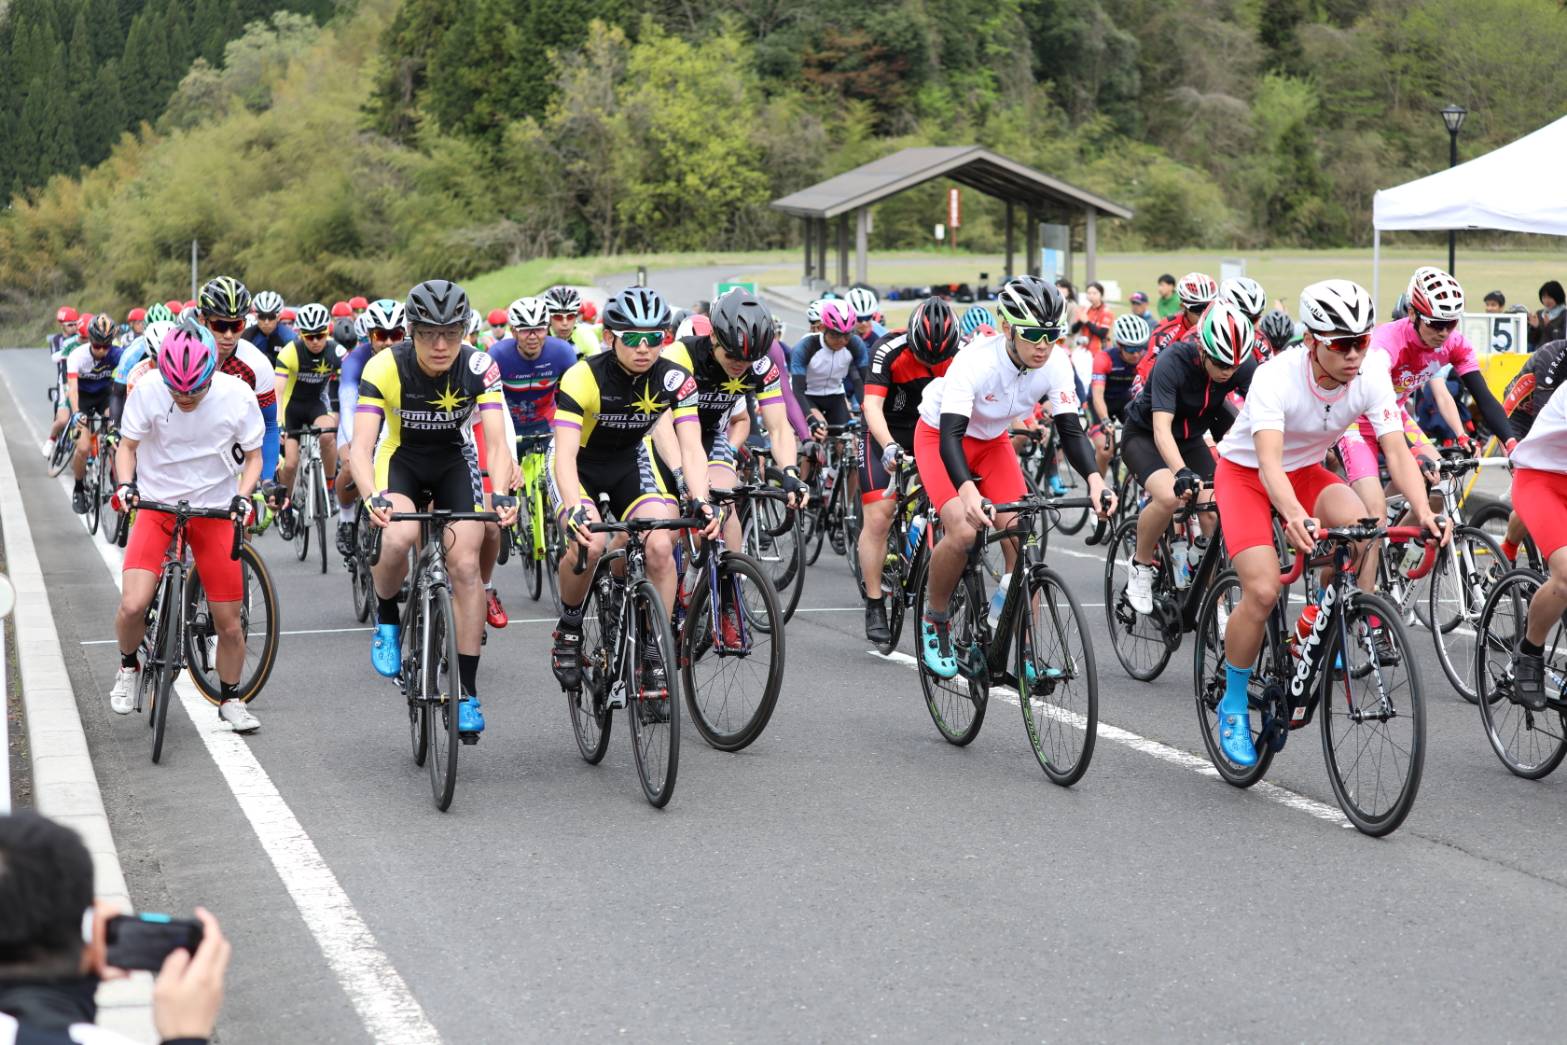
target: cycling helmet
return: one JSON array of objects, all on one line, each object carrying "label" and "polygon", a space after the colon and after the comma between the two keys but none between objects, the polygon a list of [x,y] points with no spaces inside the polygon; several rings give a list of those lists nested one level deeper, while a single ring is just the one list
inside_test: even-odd
[{"label": "cycling helmet", "polygon": [[1281,309],[1272,309],[1263,316],[1257,326],[1258,331],[1266,342],[1270,354],[1282,351],[1293,342],[1296,332],[1294,321]]},{"label": "cycling helmet", "polygon": [[1203,353],[1222,367],[1231,367],[1242,361],[1251,348],[1255,334],[1252,322],[1237,305],[1228,300],[1221,298],[1213,301],[1205,311],[1199,323],[1198,337]]},{"label": "cycling helmet", "polygon": [[808,304],[805,310],[806,319],[808,324],[820,323],[821,319],[821,301],[817,300]]},{"label": "cycling helmet", "polygon": [[1255,325],[1267,307],[1267,298],[1263,287],[1255,280],[1248,277],[1232,277],[1225,280],[1220,289],[1220,294],[1236,305]]},{"label": "cycling helmet", "polygon": [[565,286],[557,286],[549,289],[543,296],[549,314],[571,314],[580,313],[583,308],[583,300],[579,292],[573,288]]},{"label": "cycling helmet", "polygon": [[362,313],[361,315],[353,316],[352,320],[355,336],[358,341],[364,341],[368,339],[369,329],[366,324],[365,317]]},{"label": "cycling helmet", "polygon": [[433,279],[417,284],[409,293],[405,308],[408,323],[412,325],[444,327],[468,323],[470,309],[466,294],[460,286],[443,279]]},{"label": "cycling helmet", "polygon": [[960,321],[960,328],[963,336],[971,336],[975,334],[982,328],[989,328],[993,330],[995,326],[995,319],[987,308],[977,304],[969,307],[964,313]]},{"label": "cycling helmet", "polygon": [[101,346],[111,344],[116,332],[117,326],[113,320],[107,313],[93,316],[87,328],[87,337],[93,345]]},{"label": "cycling helmet", "polygon": [[206,385],[211,379],[217,364],[217,350],[211,334],[204,328],[192,323],[181,323],[174,326],[165,336],[158,349],[158,368],[167,387],[174,393],[188,394]]},{"label": "cycling helmet", "polygon": [[483,318],[479,312],[475,309],[470,307],[468,311],[466,326],[466,333],[471,338],[483,327]]},{"label": "cycling helmet", "polygon": [[670,315],[669,307],[659,292],[648,287],[629,287],[611,297],[604,306],[603,325],[607,331],[638,330],[663,330],[668,326]]},{"label": "cycling helmet", "polygon": [[1462,316],[1465,302],[1463,290],[1457,280],[1446,272],[1431,266],[1424,266],[1416,270],[1411,279],[1408,290],[1410,311],[1421,318],[1442,321],[1456,320]]},{"label": "cycling helmet", "polygon": [[867,321],[873,319],[877,312],[879,304],[876,294],[868,288],[860,287],[854,287],[848,291],[846,299],[850,308],[854,313],[858,321]]},{"label": "cycling helmet", "polygon": [[330,312],[333,318],[351,318],[354,314],[352,309],[348,302],[339,300],[331,306]]},{"label": "cycling helmet", "polygon": [[732,289],[713,303],[709,317],[713,339],[730,356],[750,363],[764,357],[774,341],[773,324],[770,311],[752,295],[741,289]]},{"label": "cycling helmet", "polygon": [[676,330],[684,323],[686,319],[695,314],[692,310],[681,308],[673,310],[667,325]]},{"label": "cycling helmet", "polygon": [[932,296],[919,303],[910,315],[906,333],[907,343],[913,355],[919,362],[932,367],[952,358],[960,348],[960,333],[955,314],[950,306],[943,298]]},{"label": "cycling helmet", "polygon": [[1176,292],[1183,306],[1188,309],[1200,309],[1209,304],[1218,294],[1218,286],[1211,276],[1198,272],[1189,272],[1177,282]]},{"label": "cycling helmet", "polygon": [[172,322],[174,318],[174,312],[164,303],[155,303],[146,310],[146,318],[149,323],[160,322]]},{"label": "cycling helmet", "polygon": [[502,309],[492,309],[488,314],[486,318],[488,323],[491,327],[505,327],[508,323],[508,315],[506,310]]},{"label": "cycling helmet", "polygon": [[310,303],[301,307],[297,312],[296,321],[297,328],[300,333],[316,333],[326,331],[331,325],[331,317],[325,306],[319,303]]},{"label": "cycling helmet", "polygon": [[274,291],[263,291],[255,295],[252,305],[258,317],[279,317],[285,306],[285,302],[282,296]]},{"label": "cycling helmet", "polygon": [[62,324],[67,323],[74,323],[78,322],[80,317],[76,309],[70,306],[63,306],[58,309],[56,314],[57,322]]},{"label": "cycling helmet", "polygon": [[149,322],[142,336],[147,348],[147,356],[155,362],[159,348],[167,334],[175,328],[176,324],[172,321],[159,320]]},{"label": "cycling helmet", "polygon": [[170,311],[171,315],[177,317],[183,310],[187,304],[177,299],[171,299],[164,303]]},{"label": "cycling helmet", "polygon": [[284,308],[280,314],[281,321],[285,323],[291,324],[297,319],[297,311],[290,308]]},{"label": "cycling helmet", "polygon": [[1300,319],[1306,330],[1323,335],[1360,334],[1370,332],[1375,319],[1375,309],[1369,293],[1359,285],[1347,279],[1330,279],[1310,285],[1302,291],[1300,299]]},{"label": "cycling helmet", "polygon": [[208,316],[226,319],[244,319],[251,305],[251,295],[242,283],[230,276],[218,276],[207,282],[201,290],[198,301],[200,310]]},{"label": "cycling helmet", "polygon": [[824,331],[839,334],[851,334],[856,321],[854,315],[846,303],[835,300],[825,300],[820,303],[820,321]]},{"label": "cycling helmet", "polygon": [[597,318],[597,306],[590,300],[584,300],[581,307],[580,318],[584,321],[590,324],[594,323]]},{"label": "cycling helmet", "polygon": [[355,327],[355,322],[345,317],[341,317],[332,320],[331,331],[332,339],[345,350],[353,350],[357,345],[359,340]]},{"label": "cycling helmet", "polygon": [[1406,293],[1401,293],[1395,304],[1391,314],[1391,319],[1396,320],[1405,318],[1409,313],[1409,295]]},{"label": "cycling helmet", "polygon": [[1053,285],[1033,276],[1021,276],[1008,281],[998,296],[998,310],[1002,319],[1015,326],[1034,327],[1060,326],[1065,306],[1059,290]]},{"label": "cycling helmet", "polygon": [[348,302],[351,309],[356,312],[364,311],[368,308],[369,302],[364,296],[355,296],[350,298]]},{"label": "cycling helmet", "polygon": [[134,308],[128,313],[127,320],[128,323],[141,322],[145,322],[147,318],[147,310],[140,308]]},{"label": "cycling helmet", "polygon": [[514,329],[536,329],[546,327],[548,322],[548,308],[546,300],[540,297],[522,297],[512,302],[504,315],[508,325]]},{"label": "cycling helmet", "polygon": [[383,298],[370,303],[364,315],[356,320],[366,331],[371,330],[393,331],[405,327],[405,309],[402,303],[392,299]]},{"label": "cycling helmet", "polygon": [[81,313],[77,321],[76,330],[76,336],[80,339],[85,340],[88,335],[88,331],[93,317],[93,313]]},{"label": "cycling helmet", "polygon": [[1135,314],[1125,314],[1118,317],[1113,324],[1111,333],[1113,340],[1118,346],[1131,349],[1135,352],[1140,352],[1145,349],[1151,336],[1151,330],[1146,319]]}]

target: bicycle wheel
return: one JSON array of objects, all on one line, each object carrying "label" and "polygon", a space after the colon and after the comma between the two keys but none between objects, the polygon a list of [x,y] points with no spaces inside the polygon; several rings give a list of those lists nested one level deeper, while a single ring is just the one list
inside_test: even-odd
[{"label": "bicycle wheel", "polygon": [[[805,512],[792,512],[780,501],[770,498],[755,498],[748,501],[743,527],[742,550],[761,565],[777,593],[785,622],[792,618],[803,592],[806,561],[801,525]],[[769,478],[776,476],[781,482],[782,473],[769,468]]]},{"label": "bicycle wheel", "polygon": [[433,799],[438,810],[446,811],[453,800],[457,778],[458,755],[461,743],[458,731],[458,701],[461,695],[456,627],[450,592],[443,586],[432,587],[429,596],[424,661],[420,669],[423,712],[430,741],[428,763]]},{"label": "bicycle wheel", "polygon": [[900,552],[904,538],[899,526],[895,525],[888,531],[887,560],[883,567],[884,588],[892,589],[882,599],[887,621],[889,636],[887,642],[878,644],[877,651],[887,656],[896,650],[900,641],[906,615],[908,583],[906,568],[911,571],[918,568],[918,562],[923,558],[924,548],[918,549],[914,561],[906,565]]},{"label": "bicycle wheel", "polygon": [[[543,594],[545,569],[542,542],[535,542],[531,525],[525,530],[526,536],[525,542],[518,533],[520,542],[517,546],[521,553],[521,557],[528,580],[528,589],[530,600],[537,602]],[[503,547],[510,539],[503,533]]]},{"label": "bicycle wheel", "polygon": [[401,640],[401,655],[402,671],[398,679],[399,687],[404,697],[409,720],[410,740],[415,765],[422,768],[426,765],[429,749],[429,721],[424,712],[423,682],[420,670],[424,662],[426,616],[419,598],[410,595],[407,608],[402,617]]},{"label": "bicycle wheel", "polygon": [[104,470],[104,457],[101,452],[88,460],[84,486],[87,504],[86,521],[89,534],[96,534],[99,528],[103,503],[102,477]]},{"label": "bicycle wheel", "polygon": [[75,440],[72,434],[72,428],[68,425],[56,441],[50,455],[48,465],[48,473],[52,478],[61,474],[74,455]]},{"label": "bicycle wheel", "polygon": [[[959,674],[951,679],[940,679],[924,666],[922,644],[916,639],[918,654],[917,668],[927,709],[937,729],[948,742],[958,746],[970,744],[980,731],[988,704],[988,666],[985,662],[985,650],[977,648],[976,614],[986,612],[985,600],[971,598],[967,577],[961,579],[952,594],[949,604],[949,628],[952,645],[959,663]],[[918,593],[915,606],[916,628],[921,627],[927,598],[928,564],[921,564],[916,582]]]},{"label": "bicycle wheel", "polygon": [[1475,681],[1478,619],[1490,589],[1507,570],[1507,563],[1498,544],[1477,527],[1457,527],[1450,545],[1440,550],[1438,560],[1429,578],[1427,619],[1442,669],[1460,695],[1472,704],[1477,700]]},{"label": "bicycle wheel", "polygon": [[558,574],[560,562],[564,553],[564,540],[555,522],[551,519],[545,523],[545,560],[544,569],[552,600],[557,616],[562,612],[562,606],[559,593],[559,579]]},{"label": "bicycle wheel", "polygon": [[[1126,591],[1137,540],[1137,523],[1135,517],[1123,523],[1114,534],[1107,549],[1104,589],[1105,615],[1116,656],[1129,676],[1142,681],[1151,681],[1161,674],[1174,652],[1160,624],[1160,614],[1146,615],[1137,613],[1127,601]],[[1156,591],[1156,611],[1159,607],[1158,600],[1164,593]]]},{"label": "bicycle wheel", "polygon": [[[1567,755],[1567,715],[1559,704],[1534,712],[1513,699],[1514,669],[1517,645],[1525,630],[1529,602],[1540,585],[1544,576],[1528,568],[1511,571],[1494,583],[1479,617],[1475,667],[1481,721],[1491,747],[1510,772],[1527,779],[1539,779],[1553,772]],[[1545,644],[1547,695],[1560,701],[1567,674],[1567,650],[1562,622],[1556,622]]]},{"label": "bicycle wheel", "polygon": [[[1318,683],[1322,740],[1331,785],[1342,810],[1356,828],[1371,836],[1384,836],[1397,828],[1407,816],[1418,792],[1423,769],[1425,721],[1420,676],[1407,630],[1392,604],[1380,597],[1355,591],[1343,607],[1344,626],[1330,629],[1323,664],[1334,665],[1336,653],[1342,656],[1343,670],[1321,670]],[[1373,641],[1378,632],[1394,656],[1379,656]]]},{"label": "bicycle wheel", "polygon": [[[627,708],[635,760],[645,797],[656,808],[662,808],[671,799],[677,778],[680,731],[680,694],[675,691],[677,658],[676,648],[660,594],[650,581],[642,580],[629,593],[633,607],[628,619],[631,629],[629,666],[632,695]],[[662,666],[662,687],[644,676],[644,663]]]},{"label": "bicycle wheel", "polygon": [[783,676],[785,661],[784,631],[778,597],[760,564],[740,553],[726,552],[718,568],[721,597],[729,603],[721,612],[730,616],[733,646],[714,640],[714,615],[709,585],[700,582],[694,591],[682,628],[680,661],[685,694],[693,724],[709,745],[723,751],[738,751],[749,745],[763,732],[775,708]]},{"label": "bicycle wheel", "polygon": [[301,463],[291,493],[291,504],[289,509],[293,515],[293,544],[297,559],[302,562],[308,559],[311,523],[308,515],[312,505],[309,485],[309,469]]},{"label": "bicycle wheel", "polygon": [[361,623],[369,621],[376,604],[369,561],[373,536],[366,508],[362,502],[357,506],[353,535],[355,555],[348,561],[356,619]]},{"label": "bicycle wheel", "polygon": [[153,693],[154,702],[150,724],[153,732],[151,758],[154,763],[160,763],[164,749],[169,708],[173,700],[173,686],[179,670],[179,648],[180,636],[184,631],[179,600],[174,597],[178,585],[177,574],[167,575],[161,586],[157,619],[156,654],[157,673]]},{"label": "bicycle wheel", "polygon": [[807,566],[814,566],[821,553],[827,522],[828,507],[813,496],[813,504],[818,505],[814,509],[801,513],[802,538],[805,554],[805,562]]},{"label": "bicycle wheel", "polygon": [[[1046,487],[1053,495],[1058,488],[1064,491],[1056,496],[1073,499],[1087,497],[1086,482],[1070,467],[1063,454],[1057,451],[1047,472],[1047,476],[1054,476],[1056,483],[1047,483]],[[1090,516],[1090,510],[1087,506],[1060,511],[1053,527],[1068,535],[1074,535],[1083,529]]]},{"label": "bicycle wheel", "polygon": [[1051,569],[1041,567],[1027,574],[1027,602],[1020,604],[1016,617],[1016,674],[1020,707],[1033,750],[1048,779],[1060,786],[1070,786],[1080,780],[1090,764],[1096,739],[1098,702],[1096,665],[1084,611],[1062,578]]},{"label": "bicycle wheel", "polygon": [[1225,570],[1216,577],[1203,599],[1198,619],[1194,655],[1194,687],[1196,708],[1201,736],[1211,761],[1221,777],[1236,787],[1247,788],[1261,780],[1270,766],[1275,749],[1263,738],[1263,711],[1268,707],[1262,697],[1271,680],[1284,677],[1288,665],[1272,635],[1265,635],[1249,688],[1249,701],[1258,762],[1250,767],[1236,765],[1225,758],[1219,743],[1218,707],[1226,688],[1226,665],[1224,633],[1229,616],[1241,600],[1241,584],[1235,570]]},{"label": "bicycle wheel", "polygon": [[323,465],[318,460],[313,466],[312,494],[315,535],[320,561],[320,571],[324,576],[328,571],[328,562],[329,548],[327,540],[327,524],[328,516],[326,496],[326,485]]},{"label": "bicycle wheel", "polygon": [[[244,590],[240,602],[241,631],[245,641],[245,658],[238,689],[240,699],[248,703],[262,690],[274,666],[280,639],[280,614],[276,590],[263,559],[250,543],[241,546],[240,563]],[[216,631],[198,571],[191,569],[185,585],[185,656],[197,689],[210,703],[218,704],[221,692],[216,667]]]},{"label": "bicycle wheel", "polygon": [[99,523],[106,540],[111,544],[117,541],[120,514],[107,507],[113,492],[113,447],[106,443],[99,459],[95,497],[96,501],[96,511],[99,516]]},{"label": "bicycle wheel", "polygon": [[613,719],[606,703],[609,687],[615,679],[616,673],[610,662],[613,656],[614,607],[606,603],[600,591],[600,583],[607,583],[607,568],[603,567],[590,588],[583,608],[582,683],[577,690],[565,692],[575,737],[582,758],[590,764],[596,764],[603,758],[607,748]]}]

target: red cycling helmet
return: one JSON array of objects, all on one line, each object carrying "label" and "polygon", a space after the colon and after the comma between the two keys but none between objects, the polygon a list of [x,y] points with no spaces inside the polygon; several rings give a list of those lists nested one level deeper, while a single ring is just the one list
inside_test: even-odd
[{"label": "red cycling helmet", "polygon": [[77,328],[77,336],[84,340],[88,338],[88,331],[93,317],[93,313],[83,313],[78,317]]},{"label": "red cycling helmet", "polygon": [[177,299],[171,299],[165,302],[166,307],[177,317],[185,307],[185,303]]},{"label": "red cycling helmet", "polygon": [[592,325],[597,319],[597,306],[591,301],[587,300],[583,300],[580,309],[579,315],[581,320]]},{"label": "red cycling helmet", "polygon": [[295,310],[290,308],[286,308],[281,311],[279,318],[282,322],[289,323],[293,323],[296,318],[297,314]]},{"label": "red cycling helmet", "polygon": [[489,325],[493,327],[502,326],[506,326],[508,322],[508,318],[506,310],[502,309],[493,309],[488,313],[487,320]]},{"label": "red cycling helmet", "polygon": [[57,311],[57,322],[62,324],[69,323],[76,323],[80,318],[76,309],[71,306],[62,306]]},{"label": "red cycling helmet", "polygon": [[353,309],[349,302],[343,301],[338,301],[332,306],[331,313],[332,317],[337,318],[353,318]]},{"label": "red cycling helmet", "polygon": [[355,296],[350,299],[348,303],[354,312],[361,312],[367,310],[369,303],[366,297],[360,296]]},{"label": "red cycling helmet", "polygon": [[146,310],[142,308],[135,308],[129,311],[127,322],[141,322],[146,320]]},{"label": "red cycling helmet", "polygon": [[181,311],[188,310],[193,310],[198,308],[199,304],[197,300],[192,299],[183,303],[181,307]]}]

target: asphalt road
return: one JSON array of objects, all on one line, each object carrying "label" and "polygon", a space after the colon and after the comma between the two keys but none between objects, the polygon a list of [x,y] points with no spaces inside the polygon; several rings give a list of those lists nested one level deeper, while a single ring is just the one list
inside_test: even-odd
[{"label": "asphalt road", "polygon": [[[1276,790],[1236,791],[1180,756],[1201,753],[1185,650],[1156,684],[1127,680],[1110,650],[1102,621],[1102,558],[1071,538],[1053,542],[1052,560],[1087,606],[1099,656],[1102,735],[1090,772],[1070,791],[1052,786],[1038,769],[1015,708],[996,702],[976,743],[955,749],[935,734],[911,668],[870,655],[846,564],[824,551],[789,633],[789,674],[768,732],[742,754],[720,754],[687,729],[676,797],[663,812],[642,799],[623,728],[599,767],[581,762],[548,660],[549,612],[529,602],[515,565],[497,574],[513,624],[490,635],[479,677],[489,727],[477,749],[464,749],[456,804],[442,815],[409,755],[403,706],[394,685],[374,675],[340,567],[323,576],[269,533],[260,544],[281,590],[284,643],[270,684],[254,706],[264,728],[244,743],[293,819],[283,824],[247,815],[259,780],[225,775],[185,714],[174,715],[164,764],[150,764],[145,722],[109,713],[116,593],[110,571],[44,469],[33,427],[47,424],[48,361],[39,351],[0,351],[0,409],[131,891],[142,910],[214,909],[236,946],[220,1034],[224,1043],[367,1040],[451,1041],[1230,1040],[1559,1040],[1567,1002],[1538,983],[1558,966],[1567,919],[1566,775],[1531,783],[1511,777],[1488,749],[1475,710],[1450,691],[1423,633],[1416,633],[1429,713],[1426,777],[1412,817],[1388,840],[1367,839],[1321,808],[1334,805],[1316,735],[1297,733],[1268,776]],[[312,845],[342,899],[325,906],[278,843]],[[698,272],[663,284],[683,301],[712,279]]]}]

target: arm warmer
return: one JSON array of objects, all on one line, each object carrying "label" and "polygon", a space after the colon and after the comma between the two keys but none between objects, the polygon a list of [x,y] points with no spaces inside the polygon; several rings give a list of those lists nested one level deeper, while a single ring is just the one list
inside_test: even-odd
[{"label": "arm warmer", "polygon": [[1478,371],[1474,371],[1461,376],[1460,381],[1471,396],[1483,417],[1487,427],[1504,443],[1513,437],[1512,428],[1505,412],[1486,383],[1483,374]]},{"label": "arm warmer", "polygon": [[262,448],[262,467],[260,479],[264,481],[273,480],[279,455],[280,437],[277,415],[277,405],[274,403],[260,408],[265,426]]},{"label": "arm warmer", "polygon": [[973,480],[963,447],[963,441],[969,420],[967,416],[962,414],[942,413],[940,418],[939,441],[941,460],[955,489],[960,487],[965,483]]},{"label": "arm warmer", "polygon": [[[1074,470],[1086,479],[1097,472],[1095,452],[1082,427],[1080,417],[1074,412],[1057,415],[1053,418],[1061,446]],[[945,423],[942,434],[945,435]]]}]

